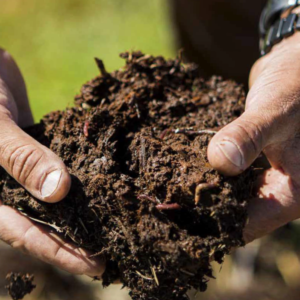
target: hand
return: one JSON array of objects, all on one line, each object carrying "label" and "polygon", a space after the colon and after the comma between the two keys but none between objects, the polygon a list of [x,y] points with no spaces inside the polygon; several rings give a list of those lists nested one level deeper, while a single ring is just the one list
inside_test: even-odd
[{"label": "hand", "polygon": [[[70,188],[71,182],[70,176],[63,162],[53,153],[21,130],[19,126],[27,126],[32,124],[33,120],[28,101],[24,80],[15,62],[7,52],[0,48],[0,165],[35,197],[43,201],[53,203],[62,200],[67,194]],[[42,260],[55,265],[72,273],[79,274],[86,274],[92,276],[101,275],[103,268],[99,266],[97,262],[88,258],[89,254],[74,245],[65,242],[57,235],[49,232],[44,228],[36,225],[28,219],[9,207],[5,206],[0,202],[0,239],[11,245]]]},{"label": "hand", "polygon": [[247,243],[269,233],[281,226],[300,217],[300,59],[300,33],[295,33],[294,35],[284,40],[273,48],[269,54],[259,59],[253,67],[250,76],[250,91],[247,97],[245,113],[236,120],[222,129],[212,140],[208,149],[208,157],[211,165],[222,173],[231,176],[237,175],[250,166],[263,150],[272,167],[259,179],[258,198],[250,200],[249,217],[249,222],[245,229],[244,236]]}]

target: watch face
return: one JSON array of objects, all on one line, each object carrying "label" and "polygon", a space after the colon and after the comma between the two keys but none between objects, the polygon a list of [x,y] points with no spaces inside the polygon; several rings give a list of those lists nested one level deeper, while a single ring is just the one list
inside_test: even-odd
[{"label": "watch face", "polygon": [[277,7],[280,6],[284,7],[288,6],[292,6],[297,5],[298,0],[272,0],[267,3],[273,7]]}]

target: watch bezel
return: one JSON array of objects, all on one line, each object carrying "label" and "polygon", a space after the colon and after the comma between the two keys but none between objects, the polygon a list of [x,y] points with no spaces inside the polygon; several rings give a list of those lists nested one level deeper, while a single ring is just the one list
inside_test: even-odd
[{"label": "watch bezel", "polygon": [[300,5],[300,0],[270,0],[265,8],[262,13],[261,16],[259,27],[261,37],[265,37],[266,34],[268,30],[271,26],[280,16],[283,12],[287,10],[297,6],[298,5]]}]

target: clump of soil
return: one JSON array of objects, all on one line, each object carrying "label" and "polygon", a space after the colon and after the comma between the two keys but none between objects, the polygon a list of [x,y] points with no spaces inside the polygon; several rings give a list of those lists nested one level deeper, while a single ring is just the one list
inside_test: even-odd
[{"label": "clump of soil", "polygon": [[33,284],[34,276],[34,275],[27,274],[23,275],[19,273],[12,273],[14,272],[7,274],[6,279],[7,284],[5,287],[13,300],[19,300],[23,299],[26,295],[31,293],[34,288],[37,287]]},{"label": "clump of soil", "polygon": [[197,77],[197,67],[192,64],[182,64],[180,59],[166,60],[162,57],[154,57],[138,52],[120,54],[126,61],[125,68],[108,74],[101,60],[96,60],[102,74],[82,86],[80,95],[75,97],[76,107],[50,113],[38,124],[27,130],[30,134],[61,157],[72,175],[73,184],[69,195],[59,204],[46,204],[36,200],[3,171],[0,178],[1,188],[0,196],[7,205],[19,208],[35,218],[57,226],[78,245],[106,258],[107,266],[102,283],[107,286],[119,278],[124,285],[129,288],[131,297],[135,300],[150,299],[170,300],[186,299],[186,291],[192,287],[201,291],[205,290],[209,278],[213,278],[210,262],[215,260],[220,263],[232,248],[244,245],[242,234],[247,217],[247,201],[250,197],[253,175],[251,169],[236,178],[225,178],[212,169],[207,160],[206,153],[208,144],[214,133],[240,115],[244,111],[245,93],[242,86],[232,81],[224,81],[219,77],[213,77],[207,81]]}]

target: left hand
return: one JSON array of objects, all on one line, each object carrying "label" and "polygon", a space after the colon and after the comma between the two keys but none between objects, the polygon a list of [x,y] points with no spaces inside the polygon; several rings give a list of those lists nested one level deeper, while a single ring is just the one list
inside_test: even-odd
[{"label": "left hand", "polygon": [[[63,199],[69,191],[71,180],[67,170],[60,158],[22,131],[20,127],[31,125],[33,121],[28,100],[24,79],[16,63],[6,50],[0,49],[0,165],[35,197],[43,201],[53,203]],[[43,226],[38,225],[10,207],[3,205],[0,198],[0,239],[13,247],[44,261],[74,274],[85,274],[91,276],[101,276],[105,267],[104,262],[100,259],[89,258],[90,254],[69,241],[65,241],[57,234],[50,231]],[[53,180],[44,179],[43,184],[40,184],[41,180],[48,177],[52,170],[61,170],[59,185]],[[47,182],[47,187],[43,188]]]},{"label": "left hand", "polygon": [[274,46],[271,52],[257,61],[252,69],[250,77],[250,91],[247,97],[245,113],[236,120],[222,129],[212,140],[208,149],[208,156],[210,164],[223,174],[231,176],[237,175],[250,166],[263,150],[272,167],[260,178],[257,198],[250,201],[249,216],[249,222],[245,229],[244,235],[247,243],[269,233],[281,226],[300,217],[300,58],[300,33],[298,32]]}]

